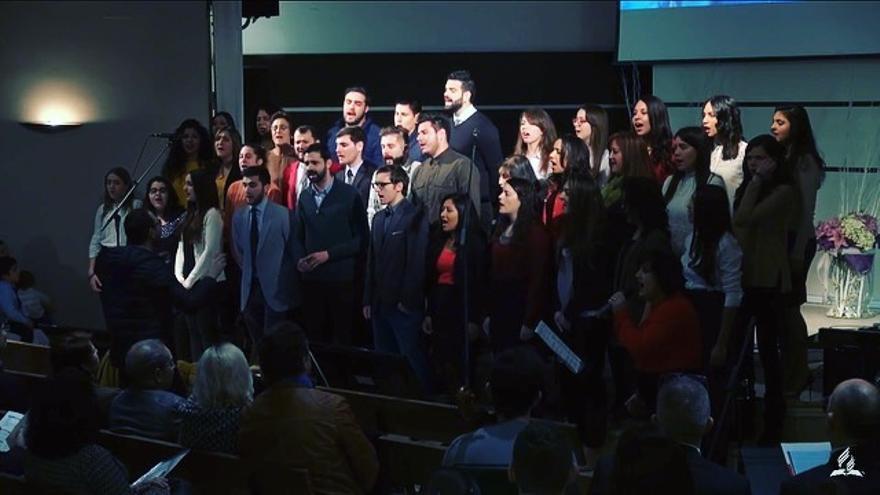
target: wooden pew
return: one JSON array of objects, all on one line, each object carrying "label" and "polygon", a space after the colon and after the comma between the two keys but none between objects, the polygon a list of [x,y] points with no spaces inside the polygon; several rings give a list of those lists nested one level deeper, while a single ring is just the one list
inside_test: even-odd
[{"label": "wooden pew", "polygon": [[48,375],[51,371],[50,352],[50,348],[46,346],[21,342],[10,341],[0,353],[0,359],[3,363],[5,369],[41,375]]},{"label": "wooden pew", "polygon": [[[192,483],[199,493],[212,494],[249,494],[253,488],[255,493],[311,495],[312,491],[309,475],[306,469],[287,466],[279,463],[263,462],[258,467],[250,466],[237,456],[221,453],[192,450],[171,473],[170,477],[183,479]],[[160,461],[170,458],[181,451],[183,447],[177,444],[135,436],[118,434],[103,430],[99,434],[98,442],[113,453],[127,466],[132,479],[136,479]]]}]

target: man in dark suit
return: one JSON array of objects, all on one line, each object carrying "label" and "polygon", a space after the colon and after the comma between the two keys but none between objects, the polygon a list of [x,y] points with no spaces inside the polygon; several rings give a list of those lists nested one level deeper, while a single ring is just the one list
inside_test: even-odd
[{"label": "man in dark suit", "polygon": [[429,368],[426,359],[419,346],[419,335],[424,315],[424,278],[428,231],[428,222],[422,208],[417,207],[406,198],[409,181],[406,171],[399,167],[385,165],[377,171],[374,185],[384,209],[374,217],[367,261],[363,309],[364,317],[372,320],[375,348],[380,351],[401,354],[406,357],[426,391],[430,390]]},{"label": "man in dark suit", "polygon": [[367,218],[358,194],[354,188],[334,178],[329,171],[332,162],[328,152],[319,144],[313,144],[305,150],[304,160],[310,185],[300,196],[295,215],[294,239],[298,252],[305,255],[296,262],[302,281],[304,323],[310,340],[351,345],[355,312],[358,306],[355,290],[355,280],[358,269],[363,266],[368,239]]},{"label": "man in dark suit", "polygon": [[366,136],[361,127],[343,127],[336,135],[335,142],[339,162],[342,167],[335,175],[336,179],[355,188],[360,196],[364,211],[366,211],[370,188],[370,182],[377,167],[374,163],[364,159],[363,154]]},{"label": "man in dark suit", "polygon": [[234,213],[232,231],[233,248],[237,251],[237,257],[241,262],[242,275],[240,293],[241,308],[253,345],[257,346],[265,330],[286,318],[288,311],[298,305],[297,279],[294,268],[297,257],[294,250],[292,216],[288,209],[268,200],[267,192],[270,184],[269,174],[265,167],[250,167],[243,172],[243,182],[248,208],[241,207]]},{"label": "man in dark suit", "polygon": [[[751,495],[750,484],[744,477],[733,471],[703,458],[699,448],[703,435],[710,431],[713,423],[710,413],[710,403],[708,393],[704,385],[692,378],[685,376],[671,378],[661,387],[657,397],[657,411],[652,417],[662,434],[681,445],[684,448],[696,495]],[[609,481],[614,468],[612,456],[607,456],[600,459],[595,469],[591,491],[592,495],[609,493]]]},{"label": "man in dark suit", "polygon": [[839,384],[834,390],[829,400],[827,416],[832,444],[842,446],[833,451],[827,463],[804,472],[782,483],[780,495],[805,495],[835,493],[851,495],[874,494],[880,493],[880,393],[875,386],[862,379],[850,379]]}]

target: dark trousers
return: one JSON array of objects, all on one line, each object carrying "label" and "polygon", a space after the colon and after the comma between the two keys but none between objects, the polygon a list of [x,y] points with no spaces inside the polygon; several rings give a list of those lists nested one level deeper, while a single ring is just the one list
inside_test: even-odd
[{"label": "dark trousers", "polygon": [[288,311],[274,311],[266,302],[259,283],[256,278],[251,281],[251,288],[247,303],[243,309],[242,313],[251,341],[252,349],[255,350],[263,336],[277,323],[283,321],[286,317]]},{"label": "dark trousers", "polygon": [[443,385],[445,390],[453,396],[465,382],[465,375],[471,367],[465,361],[466,329],[464,318],[462,294],[460,288],[453,285],[443,284],[438,284],[431,289],[429,309],[433,331],[429,338],[429,358],[432,369]]},{"label": "dark trousers", "polygon": [[421,326],[424,315],[422,311],[402,312],[395,305],[381,304],[374,304],[371,308],[371,317],[375,347],[378,351],[403,355],[408,361],[425,392],[432,391],[429,365],[420,345]]},{"label": "dark trousers", "polygon": [[744,322],[753,316],[756,324],[756,335],[761,364],[763,368],[765,385],[764,412],[764,435],[770,439],[776,439],[781,436],[785,411],[785,403],[783,393],[781,360],[779,347],[783,333],[781,295],[774,289],[754,289],[746,288],[743,304]]},{"label": "dark trousers", "polygon": [[352,281],[336,281],[302,280],[303,298],[302,315],[306,332],[310,341],[324,342],[347,346],[353,345],[353,333],[355,311],[360,310],[360,305],[356,303],[354,285]]},{"label": "dark trousers", "polygon": [[605,353],[610,332],[610,322],[606,320],[579,318],[572,322],[572,328],[563,335],[563,339],[584,362],[584,369],[576,375],[560,363],[558,369],[562,398],[567,418],[577,426],[581,442],[589,448],[598,448],[603,445],[607,434],[607,405],[606,390],[603,374],[605,362]]},{"label": "dark trousers", "polygon": [[198,361],[204,349],[219,341],[218,302],[218,284],[213,278],[204,278],[197,281],[189,291],[188,296],[190,300],[188,305],[183,311],[183,320],[188,338],[189,352],[189,359],[193,362]]}]

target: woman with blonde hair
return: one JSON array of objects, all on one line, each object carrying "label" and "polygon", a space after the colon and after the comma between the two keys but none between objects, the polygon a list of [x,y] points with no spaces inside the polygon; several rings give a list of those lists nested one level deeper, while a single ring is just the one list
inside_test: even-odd
[{"label": "woman with blonde hair", "polygon": [[237,436],[242,412],[252,403],[254,394],[252,377],[248,363],[242,351],[231,343],[222,343],[206,349],[198,362],[196,379],[191,396],[179,406],[177,412],[181,418],[180,444],[190,448],[228,453],[232,454],[237,452]]}]

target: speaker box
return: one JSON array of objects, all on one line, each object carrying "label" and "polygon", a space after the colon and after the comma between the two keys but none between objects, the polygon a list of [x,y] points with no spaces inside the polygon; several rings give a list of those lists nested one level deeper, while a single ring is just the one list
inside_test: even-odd
[{"label": "speaker box", "polygon": [[242,18],[259,17],[273,17],[279,15],[279,0],[242,0]]},{"label": "speaker box", "polygon": [[850,378],[862,378],[872,383],[877,384],[880,377],[880,330],[876,326],[857,328],[819,328],[819,341],[823,349],[823,396],[828,397],[836,386],[841,382]]}]

